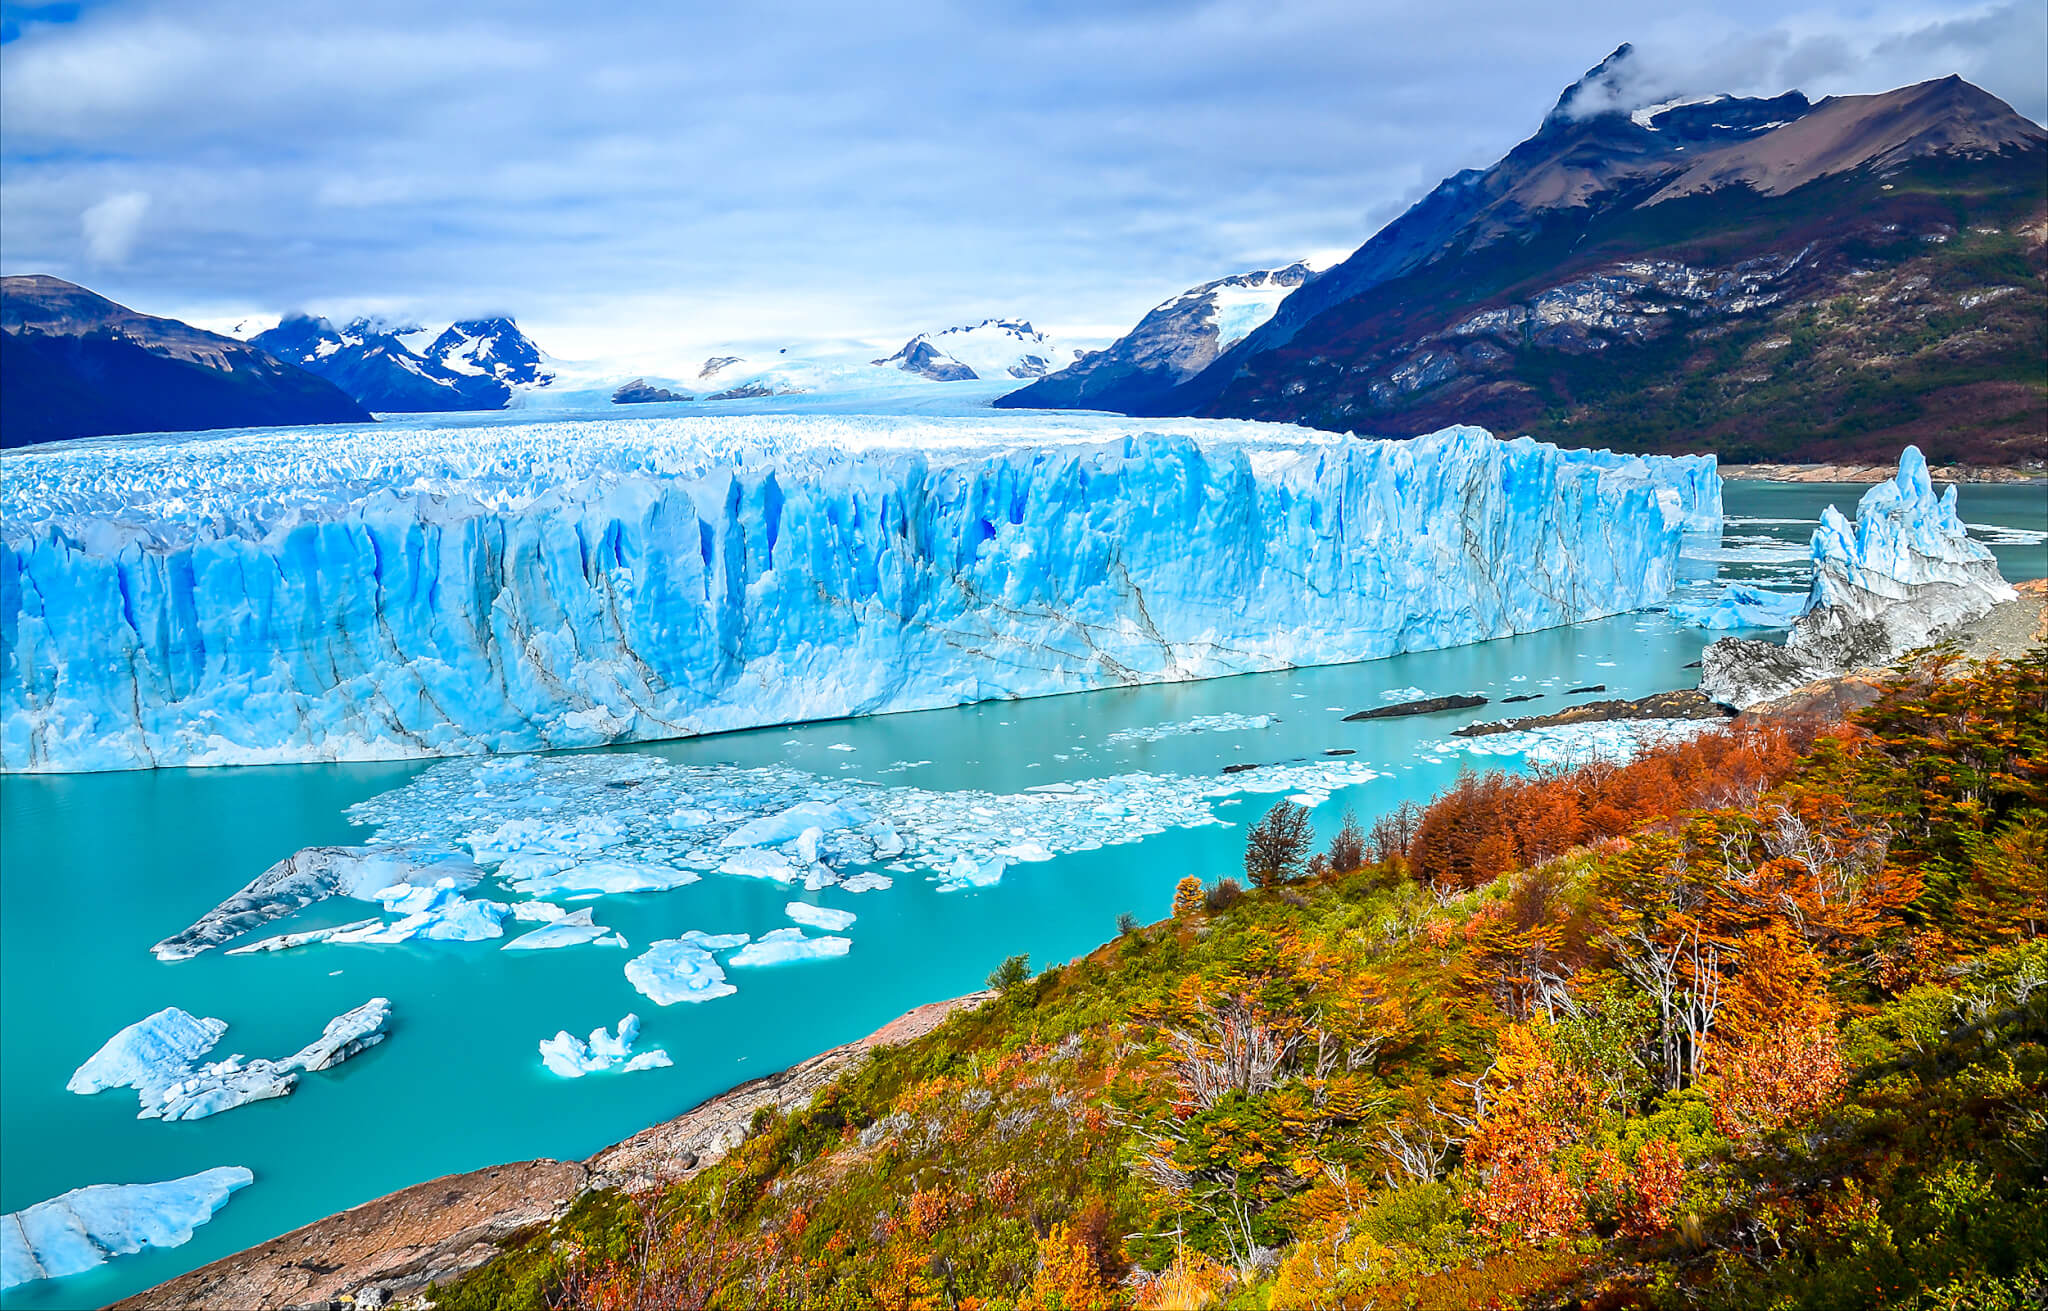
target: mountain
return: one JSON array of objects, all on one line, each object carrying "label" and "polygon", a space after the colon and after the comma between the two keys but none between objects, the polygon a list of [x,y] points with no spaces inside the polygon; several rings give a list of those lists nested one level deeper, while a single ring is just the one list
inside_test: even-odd
[{"label": "mountain", "polygon": [[0,446],[12,447],[68,438],[124,433],[370,421],[371,416],[338,388],[255,347],[178,321],[142,314],[60,278],[40,275],[0,277]]},{"label": "mountain", "polygon": [[510,316],[458,321],[436,336],[420,355],[454,374],[487,375],[510,385],[546,385],[556,376],[544,353],[522,332]]},{"label": "mountain", "polygon": [[[360,318],[337,330],[327,319],[298,314],[286,317],[276,328],[257,334],[251,341],[284,360],[330,380],[368,409],[380,412],[427,412],[500,409],[510,400],[511,386],[490,367],[499,364],[516,371],[538,367],[538,350],[531,365],[517,359],[500,359],[496,352],[507,345],[494,333],[463,334],[461,323],[436,336],[420,355],[404,339],[424,336],[420,328],[382,326]],[[531,350],[531,344],[513,328],[512,333]],[[506,323],[510,320],[484,320],[476,324]]]},{"label": "mountain", "polygon": [[[1915,441],[1935,460],[2009,464],[2048,457],[2048,395],[2040,367],[2048,346],[2048,133],[1987,93],[1954,77],[1871,96],[1731,98],[1630,108],[1618,95],[1630,50],[1625,45],[1566,91],[1537,132],[1489,169],[1457,173],[1354,253],[1283,301],[1271,319],[1184,384],[1123,406],[1131,413],[1261,418],[1381,435],[1411,435],[1461,421],[1567,443],[1635,450],[1711,450],[1731,459],[1880,459]],[[997,404],[1060,404],[1061,375]]]},{"label": "mountain", "polygon": [[1221,354],[1271,319],[1285,299],[1315,275],[1307,262],[1297,262],[1284,268],[1240,273],[1199,285],[1155,307],[1128,333],[1103,350],[1086,355],[1071,366],[1034,383],[997,403],[1015,407],[1138,410],[1199,374]]},{"label": "mountain", "polygon": [[873,361],[874,365],[895,367],[939,381],[1010,378],[1027,379],[1043,377],[1076,357],[1077,352],[1067,351],[1027,322],[987,318],[975,325],[950,328],[934,334],[917,334],[892,356]]}]

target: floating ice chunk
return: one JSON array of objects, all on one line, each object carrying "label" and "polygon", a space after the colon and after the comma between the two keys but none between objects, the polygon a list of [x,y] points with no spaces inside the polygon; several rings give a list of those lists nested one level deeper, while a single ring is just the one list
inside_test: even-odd
[{"label": "floating ice chunk", "polygon": [[857,917],[854,912],[816,906],[809,903],[793,901],[786,904],[785,912],[789,918],[801,924],[832,931],[844,930],[856,921]]},{"label": "floating ice chunk", "polygon": [[381,925],[382,921],[375,918],[367,918],[332,927],[276,935],[245,945],[228,949],[227,955],[242,955],[291,949],[301,946],[330,941],[339,935],[370,931]]},{"label": "floating ice chunk", "polygon": [[1429,695],[1425,690],[1412,686],[1383,691],[1380,695],[1381,701],[1389,703],[1402,703],[1418,700],[1427,699]]},{"label": "floating ice chunk", "polygon": [[511,907],[502,902],[466,899],[449,880],[443,880],[417,901],[407,900],[418,908],[388,925],[331,934],[326,942],[389,945],[418,939],[444,941],[473,941],[501,937],[503,921],[511,916]]},{"label": "floating ice chunk", "polygon": [[147,1086],[140,1091],[141,1108],[137,1118],[185,1121],[201,1119],[248,1103],[286,1096],[297,1086],[297,1073],[278,1062],[266,1060],[246,1061],[238,1054],[224,1060],[203,1065],[185,1077],[168,1084]]},{"label": "floating ice chunk", "polygon": [[815,827],[822,833],[868,824],[873,817],[858,805],[851,802],[833,802],[813,800],[792,805],[778,813],[744,823],[721,839],[720,845],[727,847],[755,847],[779,844],[800,836],[805,829]]},{"label": "floating ice chunk", "polygon": [[1654,719],[1630,721],[1608,721],[1556,726],[1468,738],[1454,738],[1423,743],[1418,749],[1424,759],[1436,763],[1459,752],[1484,756],[1520,756],[1532,763],[1574,765],[1596,760],[1626,760],[1652,745],[1684,740],[1718,726],[1720,720]]},{"label": "floating ice chunk", "polygon": [[482,877],[472,860],[458,853],[400,844],[380,847],[311,847],[300,850],[276,864],[180,933],[158,943],[151,949],[161,961],[184,960],[319,901],[337,895],[373,901],[380,890],[431,874],[467,888]]},{"label": "floating ice chunk", "polygon": [[807,872],[778,852],[753,848],[738,852],[721,863],[718,868],[722,873],[751,877],[768,878],[785,884],[802,880]]},{"label": "floating ice chunk", "polygon": [[798,862],[807,866],[819,863],[819,844],[824,835],[824,829],[814,825],[803,830],[794,841],[794,856]]},{"label": "floating ice chunk", "polygon": [[998,858],[978,862],[971,856],[962,853],[947,869],[936,890],[944,892],[991,886],[999,882],[1006,869],[1006,863]]},{"label": "floating ice chunk", "polygon": [[489,830],[470,834],[466,840],[479,863],[494,866],[517,852],[567,855],[584,855],[616,845],[626,836],[618,821],[608,814],[584,815],[569,822],[536,818],[520,818],[506,821]]},{"label": "floating ice chunk", "polygon": [[729,960],[734,967],[769,965],[844,955],[851,949],[851,940],[843,937],[829,936],[808,938],[798,928],[785,928],[771,931],[738,951]]},{"label": "floating ice chunk", "polygon": [[538,1044],[542,1062],[550,1071],[563,1078],[579,1078],[586,1074],[618,1069],[627,1072],[673,1065],[667,1052],[657,1049],[633,1055],[641,1023],[636,1015],[629,1013],[619,1021],[616,1037],[601,1025],[592,1031],[586,1043],[564,1030]]},{"label": "floating ice chunk", "polygon": [[712,823],[716,819],[712,811],[694,807],[681,807],[672,812],[668,817],[667,824],[671,829],[681,830],[699,827]]},{"label": "floating ice chunk", "polygon": [[1248,731],[1268,728],[1277,721],[1269,714],[1249,715],[1222,713],[1148,727],[1122,730],[1110,734],[1104,741],[1108,746],[1135,741],[1156,741],[1175,736],[1214,732]]},{"label": "floating ice chunk", "polygon": [[136,1088],[140,1107],[138,1118],[195,1120],[253,1101],[285,1096],[295,1087],[298,1071],[324,1070],[382,1041],[391,1003],[381,997],[373,1000],[328,1022],[320,1038],[283,1060],[246,1060],[239,1055],[199,1066],[198,1059],[216,1046],[228,1026],[218,1019],[199,1020],[176,1008],[168,1008],[120,1031],[73,1075],[66,1088],[82,1095],[119,1087]]},{"label": "floating ice chunk", "polygon": [[560,920],[568,913],[561,907],[549,902],[541,901],[523,901],[511,904],[512,919],[525,922],[551,923]]},{"label": "floating ice chunk", "polygon": [[893,887],[893,879],[886,875],[873,872],[863,872],[844,879],[836,885],[840,890],[851,893],[862,893],[872,891],[886,891]]},{"label": "floating ice chunk", "polygon": [[853,745],[844,743],[835,743],[830,745],[829,749],[836,751],[849,752],[856,750]]},{"label": "floating ice chunk", "polygon": [[382,1042],[388,1035],[382,1030],[390,1015],[391,1003],[387,998],[377,997],[329,1021],[324,1027],[322,1035],[283,1062],[285,1066],[311,1072],[326,1070]]},{"label": "floating ice chunk", "polygon": [[222,1019],[196,1017],[181,1009],[170,1006],[120,1030],[73,1073],[66,1086],[71,1093],[88,1095],[112,1088],[139,1088],[177,1078],[221,1040],[229,1025]]},{"label": "floating ice chunk", "polygon": [[1055,858],[1054,853],[1047,849],[1037,841],[1027,840],[996,847],[995,854],[1012,861],[1027,862],[1049,861]]},{"label": "floating ice chunk", "polygon": [[253,1182],[253,1173],[244,1167],[221,1167],[171,1180],[147,1184],[103,1184],[87,1186],[0,1217],[0,1290],[37,1280],[67,1277],[95,1268],[113,1256],[135,1253],[145,1247],[170,1248],[182,1245],[225,1204],[231,1194]]},{"label": "floating ice chunk", "polygon": [[554,922],[524,934],[504,944],[502,950],[528,950],[555,949],[587,944],[623,947],[627,945],[623,937],[606,927],[593,922],[591,910],[587,907],[565,914]]},{"label": "floating ice chunk", "polygon": [[644,954],[627,963],[623,971],[636,990],[662,1006],[682,1002],[701,1002],[734,994],[738,990],[728,983],[723,969],[714,959],[711,951],[746,945],[749,935],[708,935],[694,930],[677,939],[655,941]]},{"label": "floating ice chunk", "polygon": [[512,877],[509,886],[527,896],[541,896],[590,893],[613,894],[664,891],[697,882],[701,878],[697,873],[666,864],[618,859],[604,859],[577,863],[555,871]]}]

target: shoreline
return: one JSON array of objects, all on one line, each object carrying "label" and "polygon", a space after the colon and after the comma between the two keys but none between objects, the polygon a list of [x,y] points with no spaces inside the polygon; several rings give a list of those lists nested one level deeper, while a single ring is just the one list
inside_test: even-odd
[{"label": "shoreline", "polygon": [[[1720,463],[1717,468],[1722,480],[1785,483],[1874,484],[1890,480],[1897,472],[1896,461],[1892,464],[1802,463]],[[2008,485],[2048,485],[2048,471],[2012,466],[1950,465],[1929,468],[1930,479],[1937,482]]]},{"label": "shoreline", "polygon": [[973,1009],[997,994],[984,990],[915,1007],[862,1038],[828,1049],[790,1067],[743,1082],[579,1161],[539,1159],[508,1163],[428,1180],[307,1224],[111,1304],[109,1311],[247,1311],[349,1302],[366,1309],[388,1306],[475,1269],[500,1253],[500,1242],[524,1229],[554,1221],[585,1193],[612,1187],[630,1192],[684,1179],[715,1164],[743,1140],[754,1114],[762,1108],[792,1109],[855,1066],[871,1051],[923,1038],[957,1012]]}]

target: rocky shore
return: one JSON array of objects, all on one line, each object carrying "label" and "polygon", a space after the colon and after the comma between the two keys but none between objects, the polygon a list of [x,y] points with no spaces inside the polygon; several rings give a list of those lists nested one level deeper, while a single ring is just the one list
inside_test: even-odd
[{"label": "rocky shore", "polygon": [[980,992],[915,1008],[862,1039],[829,1050],[788,1069],[752,1080],[579,1162],[529,1160],[431,1180],[313,1223],[118,1302],[109,1311],[243,1311],[350,1306],[366,1310],[407,1304],[432,1283],[444,1283],[491,1260],[507,1237],[558,1218],[583,1193],[601,1189],[640,1190],[683,1179],[715,1163],[741,1142],[755,1113],[763,1108],[794,1109],[876,1049],[908,1042],[934,1030],[955,1012],[977,1006],[995,994]]}]

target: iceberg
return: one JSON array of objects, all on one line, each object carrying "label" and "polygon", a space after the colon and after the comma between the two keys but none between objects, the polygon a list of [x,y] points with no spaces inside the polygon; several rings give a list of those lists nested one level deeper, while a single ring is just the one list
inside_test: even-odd
[{"label": "iceberg", "polygon": [[729,963],[736,967],[764,966],[845,955],[852,945],[849,939],[836,936],[806,937],[800,928],[784,928],[771,931],[731,955]]},{"label": "iceberg", "polygon": [[415,940],[472,941],[501,937],[504,921],[512,916],[511,905],[490,900],[472,900],[461,895],[460,885],[455,880],[441,879],[431,889],[406,886],[389,901],[389,908],[406,911],[401,919],[385,924],[330,933],[323,941],[333,943],[388,945]]},{"label": "iceberg", "polygon": [[709,935],[693,930],[676,939],[656,941],[643,954],[625,965],[625,975],[635,989],[660,1005],[706,1001],[733,994],[738,990],[726,981],[725,972],[710,953],[748,944],[749,934]]},{"label": "iceberg", "polygon": [[1814,572],[1810,592],[1783,645],[1737,638],[1717,639],[1703,651],[1700,690],[1718,702],[1741,710],[1820,679],[1861,667],[1887,664],[1913,650],[1930,645],[2018,595],[2003,579],[1990,548],[1972,540],[1957,511],[1957,486],[1936,497],[1924,457],[1915,445],[1904,448],[1895,478],[1874,486],[1860,499],[1854,524],[1830,505],[1813,535],[1810,550]]},{"label": "iceberg", "polygon": [[777,852],[749,848],[720,862],[718,872],[740,876],[765,878],[784,883],[793,883],[805,878],[808,871]]},{"label": "iceberg", "polygon": [[674,1063],[667,1052],[657,1049],[634,1055],[640,1024],[637,1015],[629,1013],[620,1020],[615,1036],[602,1026],[592,1030],[587,1043],[564,1030],[538,1044],[543,1066],[562,1078],[575,1078],[616,1069],[627,1072],[670,1066]]},{"label": "iceberg", "polygon": [[376,929],[383,922],[375,918],[367,918],[336,926],[276,935],[226,950],[228,955],[243,955],[292,949],[296,947],[331,941],[343,935],[352,935]]},{"label": "iceberg", "polygon": [[522,935],[504,944],[502,950],[529,950],[556,949],[589,944],[626,948],[627,943],[623,936],[604,926],[593,923],[591,909],[582,908],[565,914],[551,923]]},{"label": "iceberg", "polygon": [[145,1247],[171,1248],[182,1245],[226,1203],[232,1193],[254,1182],[253,1173],[244,1167],[220,1167],[159,1183],[90,1185],[0,1217],[0,1290],[37,1280],[60,1278],[93,1269],[112,1257],[136,1252]]},{"label": "iceberg", "polygon": [[446,881],[457,887],[473,886],[483,874],[469,858],[448,850],[424,850],[401,844],[383,847],[307,847],[281,860],[186,929],[151,948],[159,960],[175,961],[189,958],[335,895],[376,902],[384,890],[431,873],[436,882]]},{"label": "iceberg", "polygon": [[73,1094],[88,1095],[114,1088],[141,1088],[183,1072],[219,1043],[229,1025],[218,1018],[198,1018],[177,1007],[168,1007],[120,1030],[73,1073],[66,1086]]},{"label": "iceberg", "polygon": [[853,912],[816,906],[809,903],[793,901],[786,904],[785,912],[788,917],[800,924],[836,932],[847,928],[856,921],[857,915]]},{"label": "iceberg", "polygon": [[473,428],[380,427],[363,433],[256,432],[12,453],[0,497],[0,769],[54,771],[399,758],[588,747],[795,722],[1349,661],[1452,646],[1664,604],[1675,582],[1683,537],[1719,522],[1719,480],[1711,457],[1639,457],[1572,450],[1461,427],[1405,441],[1370,441],[1283,425],[1085,415],[859,416],[825,414],[628,419]]},{"label": "iceberg", "polygon": [[328,1022],[319,1038],[282,1060],[246,1060],[241,1054],[201,1065],[198,1060],[218,1044],[228,1027],[224,1020],[197,1018],[178,1008],[167,1008],[119,1031],[76,1071],[66,1085],[72,1093],[91,1094],[113,1088],[135,1088],[140,1106],[137,1118],[179,1121],[200,1119],[247,1103],[289,1095],[301,1072],[326,1070],[383,1041],[391,1007],[387,998],[374,998]]}]

